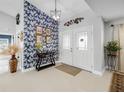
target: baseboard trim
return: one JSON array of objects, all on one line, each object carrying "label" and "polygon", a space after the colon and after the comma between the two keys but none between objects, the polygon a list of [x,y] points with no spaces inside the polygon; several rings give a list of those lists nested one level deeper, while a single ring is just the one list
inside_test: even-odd
[{"label": "baseboard trim", "polygon": [[102,76],[104,74],[101,72],[93,70],[95,71],[91,72],[97,75]]},{"label": "baseboard trim", "polygon": [[59,60],[54,63],[61,63],[63,62]]},{"label": "baseboard trim", "polygon": [[[31,67],[33,68],[23,69],[22,68],[22,72],[28,72],[36,69],[34,68],[36,67]],[[56,63],[61,63],[63,61],[56,61]]]},{"label": "baseboard trim", "polygon": [[97,71],[95,70],[91,72],[97,75],[102,76],[103,76],[103,75],[105,71],[105,70],[104,68],[101,72],[99,71]]},{"label": "baseboard trim", "polygon": [[33,68],[23,69],[22,72],[28,72],[36,69],[34,68],[36,67],[31,67]]}]

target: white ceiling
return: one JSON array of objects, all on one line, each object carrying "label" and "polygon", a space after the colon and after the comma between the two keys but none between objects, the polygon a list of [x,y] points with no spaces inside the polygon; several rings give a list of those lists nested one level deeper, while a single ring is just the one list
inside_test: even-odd
[{"label": "white ceiling", "polygon": [[102,16],[103,17],[105,21],[110,21],[121,18],[124,18],[124,0],[86,0],[86,1],[93,11],[100,16]]},{"label": "white ceiling", "polygon": [[[109,21],[115,19],[124,17],[124,0],[86,0],[86,3],[85,0],[57,0],[57,8],[61,10],[62,11],[61,20],[67,20],[71,17],[79,17],[79,13],[80,14],[85,11],[89,9],[89,5],[91,7],[94,12],[100,16],[101,16],[107,21]],[[14,17],[15,17],[19,10],[21,6],[20,2],[22,1],[20,0],[0,0],[0,11],[4,12]],[[49,15],[50,14],[50,10],[53,9],[54,9],[54,0],[27,0],[30,2],[37,6],[37,7],[43,11],[47,14]]]},{"label": "white ceiling", "polygon": [[[60,10],[61,10],[61,21],[62,21],[74,16],[77,17],[79,16],[76,14],[78,14],[89,9],[89,7],[85,1],[86,0],[57,0],[57,9]],[[54,10],[55,6],[55,0],[27,0],[29,1],[35,5],[47,14],[50,15],[50,10]]]},{"label": "white ceiling", "polygon": [[[69,18],[70,17],[74,16],[78,17],[77,13],[78,15],[79,13],[84,11],[88,9],[89,9],[89,7],[85,1],[86,0],[57,0],[57,9],[61,10],[62,11],[61,16],[61,20],[65,20]],[[15,17],[19,10],[21,4],[20,3],[21,0],[0,0],[0,11],[4,12],[14,17]],[[50,15],[50,10],[53,10],[55,5],[54,6],[55,2],[54,0],[26,0],[28,1],[35,5],[36,6],[47,14]]]},{"label": "white ceiling", "polygon": [[21,0],[0,0],[0,11],[4,12],[5,13],[10,15],[11,16],[15,17],[19,10],[20,6],[20,4],[19,4]]}]

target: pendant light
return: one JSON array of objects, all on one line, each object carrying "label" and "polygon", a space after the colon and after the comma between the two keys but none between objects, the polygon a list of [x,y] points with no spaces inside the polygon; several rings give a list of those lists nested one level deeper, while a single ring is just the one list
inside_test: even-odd
[{"label": "pendant light", "polygon": [[50,15],[54,20],[59,21],[61,14],[61,10],[57,10],[57,0],[55,0],[55,9],[50,11]]}]

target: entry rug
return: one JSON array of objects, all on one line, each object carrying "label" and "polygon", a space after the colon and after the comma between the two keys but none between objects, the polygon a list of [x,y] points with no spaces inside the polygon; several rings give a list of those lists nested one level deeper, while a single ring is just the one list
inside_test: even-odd
[{"label": "entry rug", "polygon": [[113,75],[112,82],[110,90],[110,92],[124,92],[124,73],[120,72],[115,72]]},{"label": "entry rug", "polygon": [[59,70],[69,74],[73,76],[75,76],[82,71],[80,70],[82,69],[75,67],[65,64],[62,64],[56,67],[55,68]]}]

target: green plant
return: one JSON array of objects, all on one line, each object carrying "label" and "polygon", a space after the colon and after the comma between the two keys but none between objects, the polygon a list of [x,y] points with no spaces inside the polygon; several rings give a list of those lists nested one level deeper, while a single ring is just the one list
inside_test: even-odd
[{"label": "green plant", "polygon": [[40,43],[36,43],[36,49],[40,50],[42,48],[42,44]]},{"label": "green plant", "polygon": [[107,43],[105,47],[105,48],[107,51],[107,52],[111,54],[111,53],[119,51],[121,48],[119,45],[118,41],[111,41]]}]

